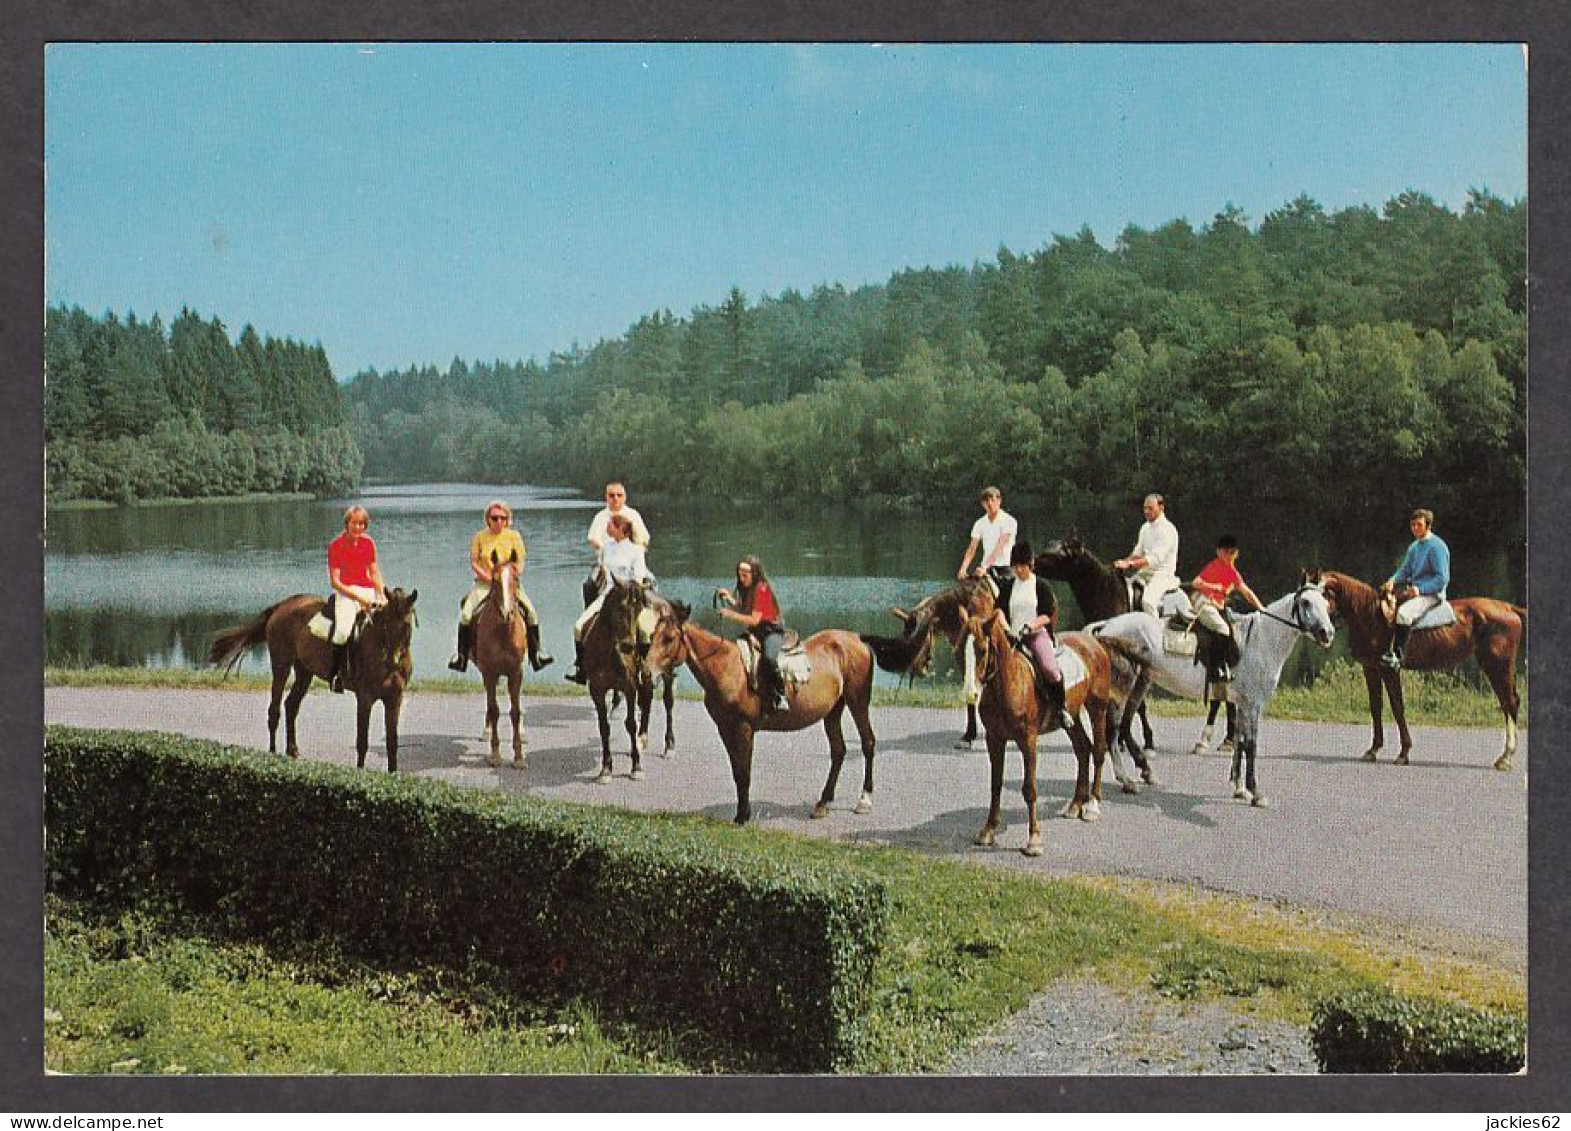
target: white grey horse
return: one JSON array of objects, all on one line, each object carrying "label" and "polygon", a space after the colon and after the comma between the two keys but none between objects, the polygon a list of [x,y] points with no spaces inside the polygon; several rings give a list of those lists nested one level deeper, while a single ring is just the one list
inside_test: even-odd
[{"label": "white grey horse", "polygon": [[[1259,726],[1287,659],[1301,635],[1308,635],[1323,647],[1330,648],[1336,632],[1319,573],[1305,574],[1299,588],[1269,604],[1264,612],[1249,613],[1232,620],[1242,655],[1230,686],[1230,698],[1238,707],[1238,726],[1231,772],[1234,797],[1264,807],[1268,802],[1258,790],[1255,765]],[[1205,668],[1190,656],[1167,654],[1163,644],[1163,621],[1147,613],[1132,612],[1086,627],[1109,648],[1143,666],[1148,673],[1131,696],[1120,726],[1127,728],[1151,681],[1175,694],[1194,699],[1204,698]],[[1117,762],[1117,745],[1110,744]]]}]

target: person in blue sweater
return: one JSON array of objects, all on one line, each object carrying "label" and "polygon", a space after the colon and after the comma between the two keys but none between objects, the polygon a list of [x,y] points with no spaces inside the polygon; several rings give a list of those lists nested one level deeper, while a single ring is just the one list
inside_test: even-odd
[{"label": "person in blue sweater", "polygon": [[1413,511],[1409,521],[1413,539],[1398,570],[1381,587],[1383,593],[1395,593],[1400,603],[1395,615],[1394,632],[1390,647],[1381,658],[1383,663],[1392,668],[1401,668],[1409,635],[1414,623],[1430,610],[1446,600],[1446,591],[1450,578],[1450,555],[1448,545],[1432,531],[1433,512],[1421,508]]}]

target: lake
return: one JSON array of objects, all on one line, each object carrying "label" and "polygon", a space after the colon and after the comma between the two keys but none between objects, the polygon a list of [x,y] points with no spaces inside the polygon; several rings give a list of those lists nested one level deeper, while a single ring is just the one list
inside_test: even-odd
[{"label": "lake", "polygon": [[[294,592],[328,593],[325,547],[341,530],[345,501],[292,499],[48,512],[45,559],[46,663],[63,666],[200,667],[213,634]],[[723,500],[643,500],[633,494],[654,536],[648,559],[664,593],[707,612],[714,587],[734,584],[734,565],[742,554],[757,553],[774,580],[789,624],[805,634],[828,626],[890,635],[899,629],[888,606],[910,605],[954,578],[976,510],[912,511],[852,505],[780,513],[774,505]],[[458,604],[469,584],[468,545],[489,499],[507,499],[530,552],[523,582],[543,619],[545,646],[559,661],[540,676],[558,683],[572,656],[570,627],[581,608],[579,586],[593,558],[584,534],[602,500],[551,487],[420,484],[367,488],[362,495],[387,583],[421,590],[413,659],[417,678],[447,678]],[[1300,568],[1318,564],[1378,581],[1394,569],[1407,542],[1405,508],[1349,499],[1337,521],[1311,521],[1283,508],[1251,508],[1245,501],[1195,517],[1175,499],[1168,512],[1181,531],[1181,574],[1189,578],[1209,560],[1213,536],[1229,529],[1244,543],[1239,567],[1266,602],[1295,586]],[[1438,515],[1435,527],[1453,549],[1453,594],[1525,599],[1525,506],[1515,504],[1478,506],[1469,517]],[[1051,515],[1028,501],[1004,501],[1037,546],[1074,528],[1104,560],[1127,553],[1140,526],[1139,501],[1093,513]],[[1328,657],[1299,648],[1284,678],[1305,683]],[[1059,586],[1065,625],[1082,623],[1071,593]],[[266,672],[259,652],[245,670]],[[948,678],[946,648],[934,652]]]}]

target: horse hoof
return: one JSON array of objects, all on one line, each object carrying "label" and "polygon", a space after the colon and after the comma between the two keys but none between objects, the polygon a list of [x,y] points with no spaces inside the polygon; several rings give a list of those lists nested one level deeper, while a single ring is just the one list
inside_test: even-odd
[{"label": "horse hoof", "polygon": [[1079,817],[1082,821],[1091,822],[1099,820],[1101,815],[1099,802],[1093,798],[1082,807]]},{"label": "horse hoof", "polygon": [[1493,768],[1499,771],[1509,771],[1512,767],[1512,755],[1504,755],[1493,763]]},{"label": "horse hoof", "polygon": [[1081,811],[1081,807],[1079,803],[1071,800],[1060,810],[1059,817],[1066,819],[1073,819],[1079,816]]},{"label": "horse hoof", "polygon": [[994,847],[995,843],[995,833],[991,830],[984,830],[975,837],[974,845],[981,847]]},{"label": "horse hoof", "polygon": [[1233,795],[1233,799],[1238,800],[1253,802],[1254,798],[1253,794],[1246,788],[1239,786],[1234,789]]},{"label": "horse hoof", "polygon": [[1410,764],[1407,751],[1403,750],[1394,761],[1395,765],[1405,766]]},{"label": "horse hoof", "polygon": [[873,809],[873,802],[871,796],[864,794],[859,797],[857,802],[853,807],[853,813],[859,815],[865,814],[869,812]]},{"label": "horse hoof", "polygon": [[1130,795],[1135,795],[1140,793],[1140,786],[1131,780],[1125,780],[1120,783],[1122,793]]},{"label": "horse hoof", "polygon": [[1217,748],[1218,753],[1223,755],[1230,756],[1235,753],[1235,744],[1229,740],[1224,740]]},{"label": "horse hoof", "polygon": [[1377,752],[1378,748],[1371,748],[1365,752],[1361,757],[1362,761],[1373,763],[1377,760]]},{"label": "horse hoof", "polygon": [[1257,793],[1253,798],[1251,802],[1252,806],[1258,808],[1270,808],[1270,801],[1263,795]]},{"label": "horse hoof", "polygon": [[645,771],[641,768],[638,768],[631,771],[630,775],[630,779],[634,781],[641,781],[645,779],[646,775]]},{"label": "horse hoof", "polygon": [[638,740],[638,750],[641,755],[649,753],[648,752],[649,745],[647,736],[640,736]]},{"label": "horse hoof", "polygon": [[810,817],[814,820],[822,819],[827,817],[830,811],[828,803],[824,802],[818,802],[811,812]]},{"label": "horse hoof", "polygon": [[513,757],[512,764],[515,769],[524,769],[527,764],[527,759],[525,755],[520,754]]},{"label": "horse hoof", "polygon": [[972,739],[962,738],[954,742],[953,749],[960,751],[969,751],[973,749],[974,745]]},{"label": "horse hoof", "polygon": [[610,782],[612,778],[612,772],[608,769],[603,769],[594,779],[595,784],[606,784]]},{"label": "horse hoof", "polygon": [[1022,855],[1032,858],[1043,856],[1043,848],[1040,838],[1036,837],[1029,840],[1025,846],[1021,849]]},{"label": "horse hoof", "polygon": [[662,753],[662,757],[668,759],[673,758],[677,752],[674,744],[664,746]]},{"label": "horse hoof", "polygon": [[1205,742],[1197,742],[1192,750],[1192,756],[1198,757],[1202,757],[1210,752],[1210,748]]},{"label": "horse hoof", "polygon": [[495,752],[493,752],[488,755],[486,760],[489,767],[496,767],[500,765],[500,756]]}]

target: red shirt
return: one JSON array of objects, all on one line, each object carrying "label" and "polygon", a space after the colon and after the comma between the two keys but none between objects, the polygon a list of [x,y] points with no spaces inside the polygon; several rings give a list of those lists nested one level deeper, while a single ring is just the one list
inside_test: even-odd
[{"label": "red shirt", "polygon": [[754,589],[750,611],[759,614],[764,622],[772,623],[777,625],[782,622],[781,613],[777,602],[767,582],[760,582]]},{"label": "red shirt", "polygon": [[376,546],[370,537],[363,535],[353,541],[347,531],[334,539],[328,550],[328,563],[330,571],[338,569],[340,582],[347,585],[374,588],[370,570],[376,559]]},{"label": "red shirt", "polygon": [[1195,584],[1206,595],[1219,603],[1223,602],[1232,590],[1243,583],[1241,575],[1232,562],[1218,556],[1204,568],[1195,580]]}]

